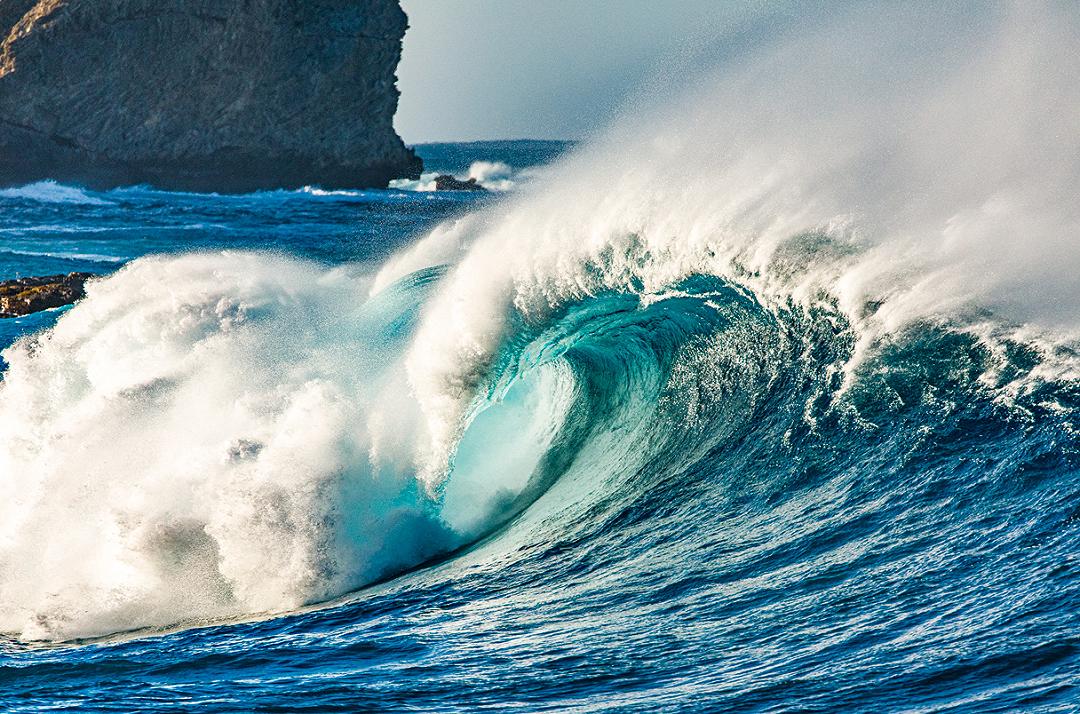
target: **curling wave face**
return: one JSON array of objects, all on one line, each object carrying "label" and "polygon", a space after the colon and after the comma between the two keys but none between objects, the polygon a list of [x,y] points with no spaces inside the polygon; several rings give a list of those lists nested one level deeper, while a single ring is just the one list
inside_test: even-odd
[{"label": "curling wave face", "polygon": [[[473,402],[505,345],[525,326],[542,326],[567,305],[609,291],[656,297],[693,275],[712,275],[740,284],[768,305],[828,306],[849,322],[857,343],[845,371],[858,367],[865,353],[920,321],[941,321],[997,339],[1046,340],[1048,354],[1077,335],[1075,277],[1080,264],[1074,241],[1080,230],[1080,204],[1073,200],[1080,171],[1080,118],[1073,109],[1080,100],[1067,78],[1080,64],[1075,52],[1066,51],[1079,24],[1074,11],[1044,7],[1037,13],[1000,10],[957,33],[957,17],[945,17],[928,36],[907,11],[852,13],[842,23],[776,49],[733,76],[729,72],[673,102],[674,108],[633,121],[562,165],[558,184],[505,208],[444,226],[382,268],[376,287],[423,266],[450,262],[456,266],[429,305],[409,356],[410,379],[428,419],[432,445],[423,478],[437,483]],[[872,54],[829,39],[837,32],[877,38]],[[1074,378],[1075,366],[1067,360],[1050,368]],[[900,28],[882,38],[880,26]]]},{"label": "curling wave face", "polygon": [[[244,252],[144,258],[89,286],[88,297],[45,332],[11,347],[0,397],[0,475],[13,498],[0,510],[0,629],[28,639],[61,639],[291,610],[398,575],[384,590],[404,601],[469,593],[459,624],[491,645],[580,662],[583,692],[599,668],[641,684],[626,702],[775,704],[784,685],[799,704],[855,708],[869,696],[935,705],[982,696],[1009,702],[1054,701],[1075,662],[1076,613],[1052,604],[1080,596],[1080,582],[1065,564],[1075,552],[1080,382],[1077,335],[1080,132],[1076,11],[1058,5],[999,10],[965,23],[943,10],[938,23],[914,22],[907,10],[860,11],[761,54],[575,154],[547,174],[559,179],[438,227],[374,271]],[[440,656],[510,687],[546,677],[544,668],[476,662],[472,644],[436,617]],[[333,610],[346,620],[365,616],[363,594]],[[833,39],[875,37],[872,53]]]}]

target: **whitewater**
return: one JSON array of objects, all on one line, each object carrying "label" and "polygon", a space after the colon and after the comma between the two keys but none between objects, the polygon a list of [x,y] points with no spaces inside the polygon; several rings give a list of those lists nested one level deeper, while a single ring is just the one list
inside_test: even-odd
[{"label": "whitewater", "polygon": [[1074,711],[1080,670],[1080,434],[1080,88],[1080,11],[1050,2],[936,10],[860,6],[746,49],[737,59],[635,100],[615,126],[577,146],[508,142],[420,147],[429,168],[489,180],[497,190],[480,196],[430,192],[430,176],[383,191],[286,191],[237,196],[172,194],[141,187],[101,193],[49,183],[0,191],[0,266],[10,272],[99,272],[77,306],[0,326],[5,369],[0,387],[0,701],[14,711],[71,702],[93,709],[433,710]]}]

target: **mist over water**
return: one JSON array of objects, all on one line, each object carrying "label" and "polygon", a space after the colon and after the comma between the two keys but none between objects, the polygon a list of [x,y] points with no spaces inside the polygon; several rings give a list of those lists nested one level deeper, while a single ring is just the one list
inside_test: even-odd
[{"label": "mist over water", "polygon": [[[376,262],[343,250],[321,254],[318,232],[256,252],[248,241],[185,254],[183,240],[90,284],[87,299],[7,349],[0,398],[0,478],[9,498],[0,507],[0,630],[19,641],[67,641],[133,630],[135,639],[101,647],[106,663],[141,648],[166,674],[199,679],[202,656],[221,656],[230,683],[249,677],[242,660],[254,653],[289,675],[255,693],[278,706],[299,705],[292,675],[348,708],[388,699],[435,711],[515,702],[527,709],[718,707],[727,710],[1066,710],[1075,702],[1078,480],[1080,156],[1080,12],[1066,3],[945,8],[862,6],[774,38],[732,66],[703,70],[693,87],[658,95],[595,140],[547,166],[514,165],[464,146],[452,171],[512,182],[504,196],[454,197],[400,191],[173,198],[141,189],[100,194],[41,184],[0,195],[29,211],[70,211],[79,230],[109,223],[117,204],[179,206],[221,221],[213,235],[244,235],[250,215],[274,209],[291,226],[351,205],[361,226],[401,224],[422,234]],[[295,674],[298,660],[309,664],[334,685]],[[476,683],[445,688],[465,670]]]}]

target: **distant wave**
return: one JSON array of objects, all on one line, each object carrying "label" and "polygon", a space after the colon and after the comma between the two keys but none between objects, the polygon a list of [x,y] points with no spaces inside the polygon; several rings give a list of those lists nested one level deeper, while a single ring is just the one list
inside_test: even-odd
[{"label": "distant wave", "polygon": [[45,180],[16,188],[0,189],[0,198],[29,200],[46,203],[75,204],[98,206],[112,205],[111,203],[81,188],[60,184],[52,180]]},{"label": "distant wave", "polygon": [[[121,187],[102,192],[92,192],[76,186],[61,184],[53,180],[47,180],[16,188],[0,189],[0,199],[32,201],[43,203],[111,207],[127,198],[140,198],[155,194],[167,199],[184,197],[230,201],[289,201],[296,200],[349,201],[386,200],[386,191],[382,189],[327,189],[313,185],[292,189],[273,189],[241,194],[202,193],[181,191],[168,191],[147,185]],[[530,171],[517,171],[503,163],[481,161],[474,164],[465,178],[475,177],[488,188],[495,191],[511,190]],[[139,230],[122,226],[114,228],[88,227],[54,224],[50,225],[0,229],[7,232],[31,231],[70,232],[102,232],[114,230]],[[389,187],[392,191],[435,191],[435,173],[422,175],[420,180],[394,180]],[[175,229],[186,229],[192,226],[182,225]]]},{"label": "distant wave", "polygon": [[63,224],[52,223],[0,228],[0,234],[12,234],[16,235],[41,233],[80,234],[90,234],[142,230],[137,226],[123,226],[107,227],[72,224]]},{"label": "distant wave", "polygon": [[[465,174],[455,177],[464,180],[473,179],[489,190],[499,192],[511,191],[537,175],[543,169],[517,169],[504,162],[498,161],[474,161]],[[418,180],[402,179],[391,181],[390,189],[414,191],[435,191],[435,178],[444,172],[425,172]]]},{"label": "distant wave", "polygon": [[255,202],[293,201],[300,200],[331,201],[387,201],[387,191],[383,189],[362,188],[350,189],[326,189],[316,185],[309,185],[294,189],[273,189],[237,194],[202,193],[175,191],[167,191],[144,185],[113,189],[105,195],[117,197],[144,197],[148,195],[159,195],[163,198],[172,199],[179,197],[187,197],[193,199],[212,199],[216,201]]},{"label": "distant wave", "polygon": [[117,264],[131,259],[131,256],[122,256],[90,253],[74,252],[52,251],[29,251],[0,248],[0,254],[17,255],[33,257],[53,258],[60,259]]},{"label": "distant wave", "polygon": [[362,190],[329,190],[320,188],[316,186],[306,186],[298,190],[298,193],[305,194],[315,197],[322,198],[330,198],[337,197],[354,198],[363,197],[366,193]]},{"label": "distant wave", "polygon": [[[20,235],[45,234],[88,234],[138,232],[147,230],[144,225],[120,225],[102,226],[73,223],[65,224],[49,223],[47,224],[36,224],[21,226],[0,228],[0,234]],[[194,223],[184,223],[156,226],[156,230],[170,231],[213,230],[229,230],[228,226],[221,224],[196,222]]]}]

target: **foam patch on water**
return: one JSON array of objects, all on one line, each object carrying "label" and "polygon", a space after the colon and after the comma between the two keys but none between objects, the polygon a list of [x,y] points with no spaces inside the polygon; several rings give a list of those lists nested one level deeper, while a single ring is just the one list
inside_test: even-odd
[{"label": "foam patch on water", "polygon": [[361,190],[343,190],[345,189],[331,190],[325,189],[315,186],[304,186],[295,193],[302,194],[318,198],[358,198],[365,197],[369,193]]}]

